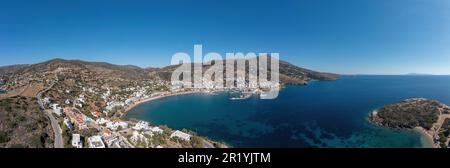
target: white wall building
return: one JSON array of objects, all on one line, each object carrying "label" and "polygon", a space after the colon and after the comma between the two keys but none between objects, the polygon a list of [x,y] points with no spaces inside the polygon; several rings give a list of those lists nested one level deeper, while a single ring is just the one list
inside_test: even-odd
[{"label": "white wall building", "polygon": [[150,128],[150,132],[151,130],[152,132],[162,134],[163,132],[163,130],[161,128],[157,127],[154,127]]},{"label": "white wall building", "polygon": [[105,144],[103,142],[101,136],[95,135],[97,136],[93,136],[88,138],[89,148],[105,148]]},{"label": "white wall building", "polygon": [[173,137],[177,137],[181,139],[186,141],[190,141],[191,134],[190,136],[189,134],[179,131],[180,130],[176,130],[176,131],[172,133],[170,137],[173,138]]},{"label": "white wall building", "polygon": [[99,118],[101,119],[97,119],[96,122],[101,125],[102,125],[108,122],[112,122],[111,121],[104,118]]},{"label": "white wall building", "polygon": [[121,121],[117,122],[108,122],[106,123],[106,127],[114,131],[118,130],[119,128],[119,127],[123,129],[126,128],[128,128],[128,123]]},{"label": "white wall building", "polygon": [[80,136],[80,134],[72,134],[72,146],[76,148],[82,148],[82,142]]},{"label": "white wall building", "polygon": [[130,136],[130,141],[136,144],[138,142],[145,142],[145,143],[147,142],[147,138],[142,134],[137,131],[133,131],[131,138]]},{"label": "white wall building", "polygon": [[149,123],[144,121],[140,121],[132,128],[135,130],[146,130],[150,129],[149,124]]},{"label": "white wall building", "polygon": [[52,106],[53,112],[59,116],[61,116],[63,112],[63,109],[57,104],[52,104]]}]

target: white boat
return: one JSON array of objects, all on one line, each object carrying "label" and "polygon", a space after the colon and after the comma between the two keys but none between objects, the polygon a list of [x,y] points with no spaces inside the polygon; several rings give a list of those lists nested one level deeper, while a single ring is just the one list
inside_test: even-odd
[{"label": "white boat", "polygon": [[231,100],[241,100],[250,98],[252,95],[253,94],[241,94],[241,95],[237,97],[233,97],[229,99]]}]

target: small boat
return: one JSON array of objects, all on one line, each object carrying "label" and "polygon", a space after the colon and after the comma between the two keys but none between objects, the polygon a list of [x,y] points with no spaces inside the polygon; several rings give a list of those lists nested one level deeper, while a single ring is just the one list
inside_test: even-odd
[{"label": "small boat", "polygon": [[231,100],[242,100],[250,98],[252,95],[253,94],[242,94],[237,97],[233,97],[229,99]]}]

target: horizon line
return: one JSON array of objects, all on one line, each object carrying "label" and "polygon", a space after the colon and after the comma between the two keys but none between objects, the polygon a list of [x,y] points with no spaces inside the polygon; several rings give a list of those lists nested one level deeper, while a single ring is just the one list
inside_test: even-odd
[{"label": "horizon line", "polygon": [[[167,66],[171,66],[171,64],[170,63],[166,65],[160,66],[149,66],[145,67],[137,65],[131,64],[122,64],[107,62],[108,61],[92,60],[72,59],[67,59],[56,57],[54,58],[43,61],[32,63],[21,63],[5,65],[0,65],[0,68],[7,67],[7,66],[24,65],[32,65],[51,61],[55,60],[74,61],[78,61],[96,63],[104,63],[121,66],[133,66],[138,67],[142,69],[155,68],[162,68]],[[411,73],[397,73],[393,74],[373,73],[347,73],[327,72],[329,73],[333,73],[338,75],[347,76],[450,76],[450,74],[446,74],[428,73],[415,73],[417,72]],[[282,60],[280,58],[280,61],[284,61],[290,64],[292,64],[288,61]],[[293,64],[294,65],[303,68],[302,66]]]}]

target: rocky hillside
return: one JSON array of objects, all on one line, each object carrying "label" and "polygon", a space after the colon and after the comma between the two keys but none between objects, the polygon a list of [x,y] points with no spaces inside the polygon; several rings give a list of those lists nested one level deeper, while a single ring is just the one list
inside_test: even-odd
[{"label": "rocky hillside", "polygon": [[41,73],[61,71],[68,69],[76,70],[81,73],[90,72],[95,72],[96,75],[107,77],[128,78],[135,78],[133,79],[144,77],[146,76],[145,71],[139,67],[126,65],[125,66],[117,65],[101,62],[89,62],[77,60],[72,60],[54,59],[52,60],[36,64],[26,66],[22,66],[22,67],[15,71],[15,74],[19,74],[23,75],[37,73]]},{"label": "rocky hillside", "polygon": [[[159,78],[163,80],[169,81],[172,73],[178,66],[176,65],[159,68],[142,68],[130,65],[117,65],[101,62],[89,62],[77,60],[72,60],[54,59],[45,62],[29,65],[17,65],[0,67],[0,80],[2,84],[14,82],[13,88],[2,88],[6,90],[13,90],[21,86],[28,84],[26,81],[31,81],[35,79],[48,79],[54,77],[54,74],[64,72],[71,73],[72,76],[76,74],[85,80],[103,80],[107,81],[112,79],[127,80],[134,80]],[[280,82],[283,84],[305,84],[311,80],[336,80],[339,76],[335,74],[318,72],[298,67],[285,61],[280,60]],[[202,66],[206,70],[211,66]],[[228,66],[224,62],[224,67]]]},{"label": "rocky hillside", "polygon": [[17,71],[25,68],[29,66],[30,65],[25,64],[22,64],[18,65],[12,65],[0,67],[0,76],[3,75],[9,74],[17,72]]},{"label": "rocky hillside", "polygon": [[[283,84],[298,84],[303,85],[308,83],[308,81],[315,80],[336,80],[340,77],[337,74],[320,72],[302,68],[284,61],[280,60],[279,63],[280,82]],[[153,74],[157,74],[162,78],[166,80],[170,80],[171,75],[174,70],[181,65],[174,65],[161,68],[153,68],[149,69]],[[226,68],[228,66],[233,66],[223,61],[224,73],[225,78]],[[203,73],[212,66],[209,65],[203,65]],[[245,70],[248,74],[248,61],[246,61],[246,68]],[[237,71],[243,71],[243,69],[240,69],[235,66]],[[270,66],[268,70],[270,72]],[[268,74],[270,78],[270,73]],[[214,65],[214,63],[211,64]],[[269,63],[270,65],[270,60]]]},{"label": "rocky hillside", "polygon": [[52,129],[49,122],[47,118],[39,109],[36,98],[16,97],[12,97],[0,100],[0,147],[16,147],[20,148],[25,147],[34,148],[53,147],[53,134]]}]

